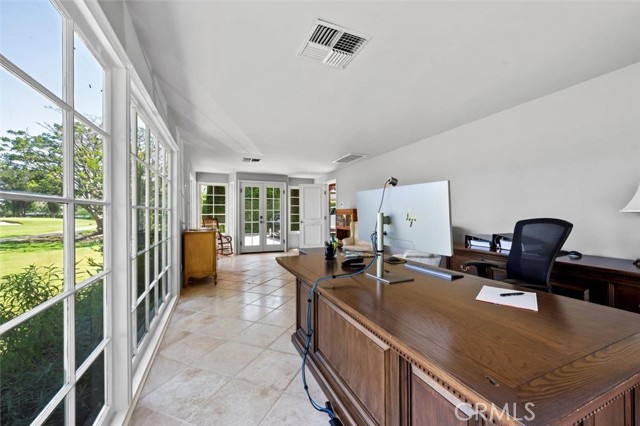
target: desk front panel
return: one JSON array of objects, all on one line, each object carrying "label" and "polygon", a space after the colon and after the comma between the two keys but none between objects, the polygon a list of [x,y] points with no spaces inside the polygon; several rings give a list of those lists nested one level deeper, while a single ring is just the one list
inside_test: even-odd
[{"label": "desk front panel", "polygon": [[385,425],[385,401],[387,376],[390,375],[388,357],[391,351],[388,346],[376,339],[338,310],[329,302],[320,297],[318,301],[317,329],[317,345],[316,354],[324,359],[326,367],[332,369],[337,376],[341,378],[342,383],[367,411],[363,416],[370,417],[370,424]]}]

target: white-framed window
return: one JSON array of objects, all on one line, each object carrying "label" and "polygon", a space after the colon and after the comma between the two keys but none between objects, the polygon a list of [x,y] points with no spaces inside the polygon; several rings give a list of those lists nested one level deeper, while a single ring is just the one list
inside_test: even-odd
[{"label": "white-framed window", "polygon": [[218,229],[222,234],[227,233],[227,211],[228,189],[227,184],[204,184],[200,183],[200,223],[202,227],[208,227],[213,221],[213,219],[217,219],[218,225]]},{"label": "white-framed window", "polygon": [[289,222],[290,232],[300,232],[300,192],[298,187],[290,187],[289,196]]},{"label": "white-framed window", "polygon": [[109,169],[106,165],[112,142],[109,116],[110,102],[107,68],[68,15],[49,0],[34,0],[27,2],[3,2],[0,17],[0,86],[2,90],[0,101],[0,416],[3,425],[59,425],[92,424],[106,412],[108,389],[108,352],[113,344],[107,330],[112,307],[106,303],[112,285],[110,219],[111,207],[108,189]]},{"label": "white-framed window", "polygon": [[155,325],[154,320],[172,293],[172,278],[170,256],[171,238],[170,225],[171,221],[170,194],[172,172],[170,167],[171,151],[167,144],[159,139],[156,132],[133,102],[132,115],[132,133],[130,150],[131,204],[131,269],[132,273],[130,284],[132,305],[130,310],[132,330],[131,334],[134,360],[142,348],[144,339]]}]

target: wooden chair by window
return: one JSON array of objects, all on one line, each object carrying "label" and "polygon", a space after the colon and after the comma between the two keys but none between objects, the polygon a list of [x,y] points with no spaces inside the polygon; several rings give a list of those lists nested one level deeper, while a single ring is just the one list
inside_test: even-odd
[{"label": "wooden chair by window", "polygon": [[217,222],[215,218],[209,217],[203,217],[202,220],[202,227],[205,228],[212,228],[210,229],[216,228],[217,230]]},{"label": "wooden chair by window", "polygon": [[[233,254],[232,237],[227,235],[223,235],[218,230],[217,234],[218,248],[217,246],[218,252],[222,255],[229,255]],[[219,228],[219,223],[217,218],[212,218],[213,226],[217,231]]]}]

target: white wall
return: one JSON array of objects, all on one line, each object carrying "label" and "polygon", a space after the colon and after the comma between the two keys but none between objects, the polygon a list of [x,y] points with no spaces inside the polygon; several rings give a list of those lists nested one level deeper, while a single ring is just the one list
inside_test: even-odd
[{"label": "white wall", "polygon": [[133,25],[132,19],[125,3],[121,0],[99,0],[98,2],[127,53],[128,58],[134,67],[147,92],[150,96],[172,135],[176,139],[175,127],[169,121],[166,100],[150,69],[145,53],[140,43]]},{"label": "white wall", "polygon": [[355,193],[361,190],[381,187],[389,176],[399,178],[400,185],[448,179],[451,183],[454,242],[462,242],[464,233],[510,232],[518,219],[536,217],[556,217],[566,219],[575,225],[565,247],[588,254],[627,258],[640,256],[640,214],[618,212],[631,198],[640,180],[640,62],[633,65],[396,150],[337,171],[338,205],[346,208],[355,207]]}]

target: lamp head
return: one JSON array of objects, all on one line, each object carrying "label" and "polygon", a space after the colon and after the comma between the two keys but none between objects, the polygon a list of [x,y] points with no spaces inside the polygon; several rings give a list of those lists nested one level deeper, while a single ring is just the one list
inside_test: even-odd
[{"label": "lamp head", "polygon": [[397,185],[398,181],[399,180],[393,177],[390,177],[387,181],[387,183],[391,186],[395,187]]}]

